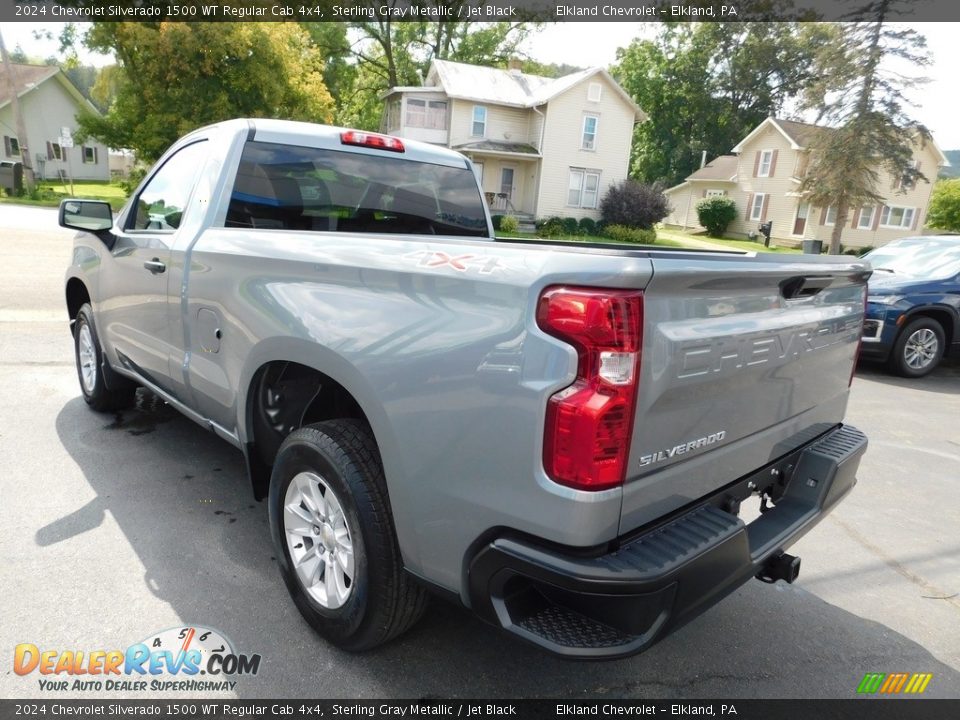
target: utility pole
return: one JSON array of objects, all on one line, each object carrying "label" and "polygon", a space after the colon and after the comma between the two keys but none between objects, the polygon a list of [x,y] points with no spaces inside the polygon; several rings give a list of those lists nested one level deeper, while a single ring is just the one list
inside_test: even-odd
[{"label": "utility pole", "polygon": [[0,32],[0,54],[4,66],[11,99],[11,105],[17,129],[18,143],[22,159],[24,182],[28,193],[35,187],[35,179],[27,139],[27,131],[17,93],[17,85],[12,64],[1,34]]}]

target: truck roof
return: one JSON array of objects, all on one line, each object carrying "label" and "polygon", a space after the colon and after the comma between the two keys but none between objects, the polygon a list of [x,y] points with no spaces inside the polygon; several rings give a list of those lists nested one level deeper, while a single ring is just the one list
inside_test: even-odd
[{"label": "truck roof", "polygon": [[251,135],[248,139],[259,141],[362,153],[380,157],[387,155],[398,159],[463,168],[469,166],[466,157],[453,150],[423,142],[401,138],[404,148],[403,154],[379,149],[344,145],[341,141],[341,134],[352,129],[342,127],[297,121],[256,118],[239,118],[204,127],[193,132],[203,132],[214,128],[228,130],[246,129]]}]

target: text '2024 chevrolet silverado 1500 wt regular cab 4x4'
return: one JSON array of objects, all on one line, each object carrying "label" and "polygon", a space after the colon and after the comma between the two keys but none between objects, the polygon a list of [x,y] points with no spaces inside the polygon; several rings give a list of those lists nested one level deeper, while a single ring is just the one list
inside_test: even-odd
[{"label": "text '2024 chevrolet silverado 1500 wt regular cab 4x4'", "polygon": [[[159,161],[115,220],[104,202],[68,200],[61,204],[60,224],[79,230],[65,284],[82,394],[94,410],[121,409],[141,385],[243,452],[256,498],[266,498],[278,563],[294,602],[316,631],[340,647],[359,650],[385,642],[416,622],[433,587],[492,623],[557,654],[587,658],[618,657],[641,651],[752,578],[794,580],[800,561],[783,552],[850,491],[867,439],[843,421],[862,324],[868,266],[849,258],[757,255],[496,239],[470,160],[446,149],[375,134],[284,121],[236,120],[197,130],[177,142]],[[747,525],[739,516],[741,501],[760,494],[765,512]]]}]

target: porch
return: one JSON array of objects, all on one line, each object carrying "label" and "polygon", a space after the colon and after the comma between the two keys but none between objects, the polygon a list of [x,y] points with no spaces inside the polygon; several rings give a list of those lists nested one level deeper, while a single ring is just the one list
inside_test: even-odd
[{"label": "porch", "polygon": [[487,142],[475,143],[455,148],[470,158],[487,203],[492,214],[510,214],[530,223],[535,218],[537,185],[541,157],[532,146],[521,144],[497,143]]}]

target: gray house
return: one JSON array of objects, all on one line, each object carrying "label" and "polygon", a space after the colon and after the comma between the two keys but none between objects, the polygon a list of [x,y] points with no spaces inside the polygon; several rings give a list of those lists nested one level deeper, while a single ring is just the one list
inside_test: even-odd
[{"label": "gray house", "polygon": [[6,72],[0,66],[0,135],[3,141],[0,160],[21,160],[21,145],[25,145],[29,151],[37,178],[56,179],[62,170],[77,180],[110,180],[108,147],[91,139],[84,145],[76,144],[73,148],[63,147],[59,140],[62,128],[66,127],[75,133],[77,126],[75,117],[81,109],[97,113],[95,107],[80,93],[59,68],[53,66],[13,64],[14,83],[26,126],[27,138],[18,138],[12,104],[12,98]]}]

